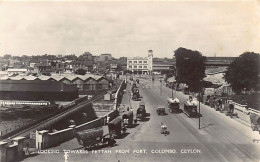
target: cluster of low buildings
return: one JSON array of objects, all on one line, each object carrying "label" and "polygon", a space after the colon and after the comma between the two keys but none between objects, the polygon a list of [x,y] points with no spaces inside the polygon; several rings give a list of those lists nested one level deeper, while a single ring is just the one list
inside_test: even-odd
[{"label": "cluster of low buildings", "polygon": [[42,75],[37,77],[31,75],[27,76],[23,76],[19,75],[11,77],[9,76],[2,76],[0,79],[0,100],[22,100],[37,101],[41,100],[56,101],[70,101],[75,99],[79,97],[79,94],[86,95],[93,95],[101,91],[108,90],[112,86],[113,82],[105,77],[91,74],[81,75],[68,75],[62,74],[64,75],[55,74],[57,75],[47,76]]}]

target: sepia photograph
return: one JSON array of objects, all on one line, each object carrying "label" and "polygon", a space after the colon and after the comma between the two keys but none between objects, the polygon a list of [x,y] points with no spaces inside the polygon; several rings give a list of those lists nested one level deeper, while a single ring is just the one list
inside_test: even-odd
[{"label": "sepia photograph", "polygon": [[109,0],[39,0],[0,0],[0,162],[133,162],[260,162],[260,0],[255,0],[161,0]]}]

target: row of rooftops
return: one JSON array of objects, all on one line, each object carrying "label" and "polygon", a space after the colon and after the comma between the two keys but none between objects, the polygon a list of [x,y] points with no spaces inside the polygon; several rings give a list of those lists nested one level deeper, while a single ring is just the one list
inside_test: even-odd
[{"label": "row of rooftops", "polygon": [[47,76],[43,75],[36,77],[31,75],[27,76],[22,76],[18,75],[13,77],[5,76],[1,77],[0,80],[53,80],[60,81],[64,79],[66,79],[70,81],[72,81],[76,79],[79,79],[84,81],[89,79],[93,79],[97,81],[101,79],[108,79],[102,76],[90,74],[82,75],[68,75],[64,74],[62,75],[56,74],[58,75]]}]

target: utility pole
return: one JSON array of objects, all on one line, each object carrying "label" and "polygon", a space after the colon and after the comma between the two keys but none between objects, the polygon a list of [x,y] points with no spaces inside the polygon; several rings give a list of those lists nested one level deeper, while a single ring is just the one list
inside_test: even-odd
[{"label": "utility pole", "polygon": [[160,79],[161,87],[160,92],[161,97],[162,95],[162,79]]},{"label": "utility pole", "polygon": [[199,130],[200,128],[200,115],[201,117],[200,110],[200,96],[201,98],[200,94],[201,94],[199,90]]},{"label": "utility pole", "polygon": [[171,85],[172,93],[172,99],[173,97],[173,81],[172,83],[172,87]]}]

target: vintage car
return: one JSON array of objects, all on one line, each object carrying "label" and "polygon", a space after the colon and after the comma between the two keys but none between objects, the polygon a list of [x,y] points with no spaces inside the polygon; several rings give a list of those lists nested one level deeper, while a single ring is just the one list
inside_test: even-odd
[{"label": "vintage car", "polygon": [[123,130],[122,125],[122,120],[120,116],[117,117],[108,123],[109,134],[114,137],[116,138],[120,137],[122,133],[121,131]]},{"label": "vintage car", "polygon": [[131,128],[133,125],[133,111],[129,111],[125,112],[122,116],[123,124],[126,126]]},{"label": "vintage car", "polygon": [[138,101],[139,97],[140,97],[139,90],[137,87],[133,87],[132,90],[132,100],[137,101]]},{"label": "vintage car", "polygon": [[163,106],[158,106],[157,110],[157,114],[160,115],[165,115],[166,114],[165,109],[165,107]]},{"label": "vintage car", "polygon": [[138,107],[136,115],[137,119],[142,120],[145,118],[146,118],[146,114],[145,103],[144,102],[140,102],[139,105],[139,109]]}]

